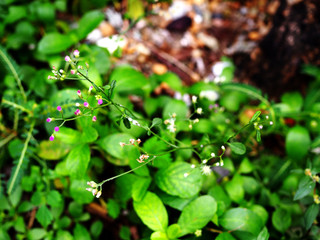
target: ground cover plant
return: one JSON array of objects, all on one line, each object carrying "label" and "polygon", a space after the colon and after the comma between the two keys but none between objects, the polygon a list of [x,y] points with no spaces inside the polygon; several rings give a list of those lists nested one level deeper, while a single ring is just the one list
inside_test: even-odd
[{"label": "ground cover plant", "polygon": [[[319,221],[320,121],[319,67],[304,64],[300,70],[312,79],[304,92],[288,91],[275,100],[254,86],[234,81],[235,65],[232,59],[224,56],[219,59],[220,73],[213,79],[199,79],[187,85],[178,74],[160,68],[150,74],[120,61],[131,53],[124,48],[127,34],[147,16],[154,13],[150,10],[155,2],[128,1],[126,16],[130,24],[116,36],[108,38],[106,47],[90,42],[88,37],[101,23],[105,17],[101,8],[107,3],[96,1],[72,5],[73,9],[77,7],[81,16],[70,21],[78,24],[68,24],[56,15],[68,12],[67,1],[19,3],[8,1],[1,16],[5,20],[1,23],[2,43],[0,50],[1,73],[0,146],[1,187],[0,196],[0,239],[221,239],[319,239]],[[120,2],[115,1],[113,6],[119,7]]]}]

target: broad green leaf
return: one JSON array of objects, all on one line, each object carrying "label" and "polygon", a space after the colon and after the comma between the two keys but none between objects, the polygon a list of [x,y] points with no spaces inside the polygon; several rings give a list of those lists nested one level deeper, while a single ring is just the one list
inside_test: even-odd
[{"label": "broad green leaf", "polygon": [[300,180],[299,184],[298,189],[295,194],[294,199],[294,200],[298,200],[310,194],[314,189],[316,184],[312,180],[309,176],[305,176]]},{"label": "broad green leaf", "polygon": [[268,240],[270,235],[269,234],[268,229],[265,227],[264,227],[258,236],[257,240]]},{"label": "broad green leaf", "polygon": [[90,240],[91,238],[89,233],[86,228],[82,225],[78,223],[77,223],[73,231],[74,235],[74,239],[77,240]]},{"label": "broad green leaf", "polygon": [[71,202],[68,207],[68,211],[72,217],[77,218],[79,218],[83,213],[83,205],[77,202]]},{"label": "broad green leaf", "polygon": [[169,239],[165,233],[160,231],[156,231],[158,232],[153,232],[150,237],[151,240],[169,240]]},{"label": "broad green leaf", "polygon": [[226,207],[228,208],[231,204],[231,200],[225,192],[223,188],[219,185],[216,185],[209,190],[208,195],[212,196],[216,201],[219,201],[224,202]]},{"label": "broad green leaf", "polygon": [[221,232],[215,240],[237,240],[228,232],[223,232],[222,234]]},{"label": "broad green leaf", "polygon": [[249,122],[252,123],[253,122],[260,116],[261,112],[262,111],[259,111],[255,112],[255,113],[252,117]]},{"label": "broad green leaf", "polygon": [[36,217],[36,218],[41,225],[45,228],[52,222],[53,218],[52,214],[49,210],[45,205],[43,205],[37,210]]},{"label": "broad green leaf", "polygon": [[56,239],[59,240],[74,240],[73,236],[67,231],[62,230],[58,230]]},{"label": "broad green leaf", "polygon": [[181,91],[182,86],[182,82],[180,78],[175,74],[171,72],[168,72],[161,75],[158,75],[154,76],[159,84],[161,84],[163,82],[167,83],[170,88],[176,91]]},{"label": "broad green leaf", "polygon": [[78,180],[72,179],[71,181],[70,190],[70,194],[73,199],[77,202],[81,204],[86,204],[91,203],[93,198],[94,198],[91,192],[85,190],[88,186],[85,180]]},{"label": "broad green leaf", "polygon": [[281,101],[289,106],[291,112],[299,112],[301,110],[303,103],[303,99],[300,93],[298,92],[289,92],[291,93],[286,93],[281,97]]},{"label": "broad green leaf", "polygon": [[97,130],[93,127],[89,127],[91,126],[84,128],[81,136],[81,141],[88,143],[93,142],[98,138],[98,134]]},{"label": "broad green leaf", "polygon": [[253,165],[247,157],[245,157],[242,161],[239,167],[238,173],[239,172],[240,173],[249,173],[253,171],[254,170],[254,166]]},{"label": "broad green leaf", "polygon": [[245,145],[239,142],[230,142],[232,143],[227,142],[227,144],[235,154],[241,155],[245,154],[246,150],[246,149]]},{"label": "broad green leaf", "polygon": [[152,121],[152,126],[151,124],[150,129],[153,127],[158,126],[160,126],[162,123],[162,119],[160,118],[154,118]]},{"label": "broad green leaf", "polygon": [[189,233],[193,233],[194,232],[198,229],[202,229],[212,218],[216,212],[217,208],[217,204],[215,200],[215,199],[208,195],[203,196],[199,197],[188,204],[183,210],[178,220],[178,223],[181,228],[181,232],[180,236],[183,236]]},{"label": "broad green leaf", "polygon": [[55,141],[46,141],[48,140],[41,141],[39,146],[38,147],[38,153],[37,151],[38,156],[44,159],[49,160],[58,160],[65,156],[70,150],[70,146],[69,146],[58,139],[53,140]]},{"label": "broad green leaf", "polygon": [[193,200],[195,199],[195,197],[187,198],[182,198],[175,196],[170,195],[164,192],[159,192],[158,195],[160,197],[164,204],[169,206],[180,211],[182,211],[184,207],[188,204]]},{"label": "broad green leaf", "polygon": [[131,236],[130,238],[131,234],[130,229],[128,226],[121,226],[119,233],[119,237],[123,240],[131,240]]},{"label": "broad green leaf", "polygon": [[52,206],[53,207],[57,207],[61,206],[63,199],[62,201],[62,197],[61,195],[58,191],[54,190],[53,190],[49,192],[47,196],[47,201],[48,205]]},{"label": "broad green leaf", "polygon": [[164,119],[169,119],[172,114],[175,113],[176,115],[176,119],[180,120],[184,120],[185,119],[187,115],[188,109],[187,105],[181,100],[171,99],[164,107],[162,115]]},{"label": "broad green leaf", "polygon": [[[178,196],[182,198],[189,198],[198,194],[201,188],[202,182],[202,177],[199,168],[192,169],[190,164],[183,162],[177,162],[170,165],[166,168],[164,168],[158,171],[155,177],[155,181],[159,188],[169,194],[174,196]],[[185,173],[190,173],[186,178],[184,175]]]},{"label": "broad green leaf", "polygon": [[77,178],[82,178],[85,174],[90,161],[90,149],[88,145],[86,144],[80,144],[72,149],[67,157],[66,162],[66,168],[68,169],[70,176]]},{"label": "broad green leaf", "polygon": [[146,178],[147,177],[140,177],[133,183],[132,188],[132,197],[134,201],[141,201],[144,197],[150,184],[152,180],[150,177]]},{"label": "broad green leaf", "polygon": [[20,216],[15,220],[14,225],[14,229],[18,232],[24,233],[26,230],[26,228],[24,220],[22,216]]},{"label": "broad green leaf", "polygon": [[4,21],[6,24],[13,23],[27,16],[27,7],[26,5],[22,5],[20,6],[10,6],[8,10],[9,11],[8,14],[5,15],[5,17]]},{"label": "broad green leaf", "polygon": [[38,240],[44,238],[47,233],[45,229],[39,228],[32,228],[32,229],[28,231],[27,236],[28,239],[31,240]]},{"label": "broad green leaf", "polygon": [[74,44],[78,39],[71,35],[64,35],[57,32],[52,32],[54,33],[49,33],[43,37],[40,41],[38,45],[38,49],[40,53],[47,54],[54,54],[62,52],[66,50]]},{"label": "broad green leaf", "polygon": [[135,181],[138,177],[136,175],[132,174],[127,174],[123,176],[116,179],[116,189],[114,195],[115,199],[116,199],[121,202],[125,202],[132,198],[132,186]]},{"label": "broad green leaf", "polygon": [[108,214],[111,218],[115,219],[119,216],[120,212],[120,210],[121,210],[118,202],[113,199],[109,199],[107,203],[107,206]]},{"label": "broad green leaf", "polygon": [[292,128],[291,128],[287,134],[285,148],[286,146],[286,151],[289,157],[297,161],[299,161],[303,159],[307,154],[308,153],[311,142],[310,136],[308,130],[305,128],[301,126],[296,126]]},{"label": "broad green leaf", "polygon": [[309,230],[314,222],[316,218],[319,213],[319,205],[317,204],[312,204],[307,210],[304,217],[305,220],[306,230]]},{"label": "broad green leaf", "polygon": [[291,223],[291,216],[289,212],[283,209],[279,208],[277,208],[276,211],[273,212],[272,219],[272,223],[275,228],[276,229],[280,232],[283,233],[290,227]]},{"label": "broad green leaf", "polygon": [[135,201],[133,202],[133,206],[137,214],[141,219],[144,224],[154,231],[158,231],[165,232],[167,228],[168,224],[168,215],[166,209],[163,204],[159,197],[155,194],[151,192],[147,192],[144,198],[140,201],[139,202]]},{"label": "broad green leaf", "polygon": [[55,137],[59,139],[61,142],[69,144],[75,144],[80,142],[81,140],[81,133],[78,131],[71,128],[63,127],[61,127],[59,131],[54,133]]},{"label": "broad green leaf", "polygon": [[127,145],[123,147],[120,146],[119,142],[129,143],[129,140],[135,138],[130,135],[125,133],[118,133],[110,135],[109,135],[99,141],[98,143],[102,149],[103,149],[113,157],[117,159],[119,159],[119,161],[111,161],[115,164],[121,166],[128,165],[130,159],[137,159],[139,156],[139,152],[136,147],[135,147],[131,145]]},{"label": "broad green leaf", "polygon": [[235,91],[229,91],[231,92],[227,92],[221,96],[220,100],[220,104],[228,110],[232,112],[238,111],[240,108],[241,104],[245,102],[247,99],[247,95],[241,92]]},{"label": "broad green leaf", "polygon": [[170,225],[167,229],[167,235],[169,239],[175,239],[179,237],[181,233],[181,229],[179,224],[174,224]]},{"label": "broad green leaf", "polygon": [[77,34],[79,39],[80,40],[84,38],[92,31],[97,27],[104,18],[104,16],[102,12],[94,10],[94,11],[87,12],[80,20],[79,22],[79,26],[77,30]]},{"label": "broad green leaf", "polygon": [[244,191],[250,195],[255,195],[259,193],[261,189],[261,183],[255,179],[256,178],[246,176],[242,176],[243,184]]},{"label": "broad green leaf", "polygon": [[232,180],[226,183],[225,188],[225,189],[230,197],[231,200],[238,203],[242,201],[244,197],[243,179],[242,176],[238,175],[235,175]]},{"label": "broad green leaf", "polygon": [[259,234],[262,228],[262,222],[260,218],[255,213],[250,210],[243,208],[232,208],[227,211],[219,218],[219,222],[221,226],[225,229],[229,231],[239,231],[251,233],[252,235],[257,237]]},{"label": "broad green leaf", "polygon": [[144,9],[143,2],[140,0],[129,0],[128,3],[128,7],[127,14],[130,19],[136,20],[144,15]]},{"label": "broad green leaf", "polygon": [[268,217],[268,213],[265,208],[264,208],[260,205],[254,205],[249,208],[249,209],[255,213],[259,216],[262,222],[262,225],[265,225],[267,221],[269,216]]},{"label": "broad green leaf", "polygon": [[54,5],[48,2],[44,2],[46,3],[39,3],[36,7],[36,11],[38,19],[48,24],[52,24],[55,18],[55,10]]},{"label": "broad green leaf", "polygon": [[[62,107],[64,117],[67,118],[74,116],[74,113],[76,109],[76,105],[75,107],[76,102],[80,102],[77,93],[77,89],[67,88],[64,89],[59,91],[52,96],[49,103],[52,107],[47,110],[50,110],[50,115],[47,117],[52,117],[52,113],[53,115],[54,113],[53,117],[61,117],[60,113],[56,110],[57,105]],[[52,124],[56,122],[52,122],[48,124]],[[52,129],[50,132],[54,131]]]},{"label": "broad green leaf", "polygon": [[150,89],[149,83],[146,77],[140,72],[128,66],[119,66],[113,70],[109,79],[111,80],[115,80],[117,81],[117,85],[113,92],[116,94],[122,93],[125,94],[129,94],[138,93],[143,94],[142,90],[146,90]]},{"label": "broad green leaf", "polygon": [[101,233],[103,229],[103,225],[102,221],[96,221],[91,225],[90,230],[90,231],[93,237],[98,237]]}]

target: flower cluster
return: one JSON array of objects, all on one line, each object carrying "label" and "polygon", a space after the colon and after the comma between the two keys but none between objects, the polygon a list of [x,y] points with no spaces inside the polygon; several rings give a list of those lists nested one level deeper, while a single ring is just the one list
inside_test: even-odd
[{"label": "flower cluster", "polygon": [[[63,117],[63,111],[61,106],[57,106],[57,108],[56,108],[61,114]],[[56,119],[52,118],[50,118],[50,117],[46,119],[46,122],[50,123],[51,122]],[[57,132],[60,130],[59,126],[55,126],[57,127],[54,127],[54,132]],[[53,141],[55,137],[54,138],[54,133],[49,137],[50,142],[51,141]]]},{"label": "flower cluster", "polygon": [[131,139],[129,140],[130,144],[125,144],[127,143],[121,142],[119,143],[121,147],[124,147],[126,145],[135,145],[136,142],[138,145],[142,142],[141,141],[140,139],[134,140],[136,139]]},{"label": "flower cluster", "polygon": [[135,120],[133,120],[133,119],[129,117],[127,118],[129,121],[130,122],[134,125],[139,126],[141,126],[139,122]]},{"label": "flower cluster", "polygon": [[169,131],[173,133],[176,132],[176,128],[175,124],[176,118],[176,113],[173,113],[170,117],[170,118],[165,120],[164,123],[164,124],[168,125],[167,128]]},{"label": "flower cluster", "polygon": [[103,191],[99,190],[99,188],[100,186],[96,183],[93,181],[89,181],[91,182],[87,182],[87,186],[88,185],[92,188],[86,188],[86,190],[92,192],[93,196],[96,196],[94,197],[99,198],[101,196],[102,192]]},{"label": "flower cluster", "polygon": [[145,159],[146,161],[149,157],[149,155],[145,154],[141,154],[139,158],[139,159],[136,160],[140,163],[144,162]]}]

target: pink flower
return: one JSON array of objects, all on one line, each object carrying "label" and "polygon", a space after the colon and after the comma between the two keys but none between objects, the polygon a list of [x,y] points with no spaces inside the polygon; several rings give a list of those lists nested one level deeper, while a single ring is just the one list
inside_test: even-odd
[{"label": "pink flower", "polygon": [[76,116],[77,115],[80,115],[81,113],[82,112],[78,109],[74,112]]},{"label": "pink flower", "polygon": [[55,70],[56,69],[55,66],[51,67]]},{"label": "pink flower", "polygon": [[93,122],[96,122],[97,118],[96,116],[93,116],[92,119]]},{"label": "pink flower", "polygon": [[99,98],[98,103],[100,106],[103,102],[103,100],[101,99],[100,100]]},{"label": "pink flower", "polygon": [[78,50],[74,50],[73,53],[73,54],[76,58],[79,57],[80,52]]},{"label": "pink flower", "polygon": [[51,135],[49,139],[51,141],[55,140],[54,139],[54,135]]},{"label": "pink flower", "polygon": [[51,78],[50,74],[47,79],[50,80]]},{"label": "pink flower", "polygon": [[73,69],[71,70],[70,71],[71,74],[75,74],[76,72],[77,71]]},{"label": "pink flower", "polygon": [[89,107],[89,103],[88,102],[84,102],[84,104],[82,104],[86,107]]},{"label": "pink flower", "polygon": [[59,131],[59,127],[55,127],[54,129],[57,133]]},{"label": "pink flower", "polygon": [[69,56],[65,56],[65,61],[67,62],[71,62],[71,60]]},{"label": "pink flower", "polygon": [[52,121],[52,118],[47,118],[46,120],[48,123]]},{"label": "pink flower", "polygon": [[93,86],[90,86],[88,91],[90,94],[93,88]]},{"label": "pink flower", "polygon": [[79,89],[77,92],[77,95],[81,98],[82,97],[81,92]]},{"label": "pink flower", "polygon": [[62,110],[61,106],[57,106],[57,110],[60,111]]}]

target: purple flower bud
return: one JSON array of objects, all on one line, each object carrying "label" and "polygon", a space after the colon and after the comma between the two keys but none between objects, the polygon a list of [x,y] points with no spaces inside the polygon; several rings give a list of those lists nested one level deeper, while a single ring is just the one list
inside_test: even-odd
[{"label": "purple flower bud", "polygon": [[76,72],[77,71],[73,69],[71,70],[70,71],[71,74],[75,74]]},{"label": "purple flower bud", "polygon": [[54,129],[57,133],[59,131],[59,127],[55,127]]},{"label": "purple flower bud", "polygon": [[61,106],[57,106],[57,110],[60,111],[62,110]]},{"label": "purple flower bud", "polygon": [[78,109],[74,112],[76,116],[77,115],[80,115],[81,113],[82,112]]},{"label": "purple flower bud", "polygon": [[47,118],[46,120],[48,123],[52,121],[52,118]]},{"label": "purple flower bud", "polygon": [[103,100],[101,99],[100,100],[99,98],[98,103],[100,106],[103,102]]},{"label": "purple flower bud", "polygon": [[77,92],[77,95],[81,98],[82,97],[81,92],[79,89]]},{"label": "purple flower bud", "polygon": [[88,102],[84,102],[84,104],[82,104],[86,107],[90,107],[89,106]]},{"label": "purple flower bud", "polygon": [[69,56],[65,56],[65,61],[67,62],[71,62],[71,60]]},{"label": "purple flower bud", "polygon": [[54,135],[51,135],[49,139],[51,141],[55,140],[54,139]]},{"label": "purple flower bud", "polygon": [[93,122],[96,122],[97,118],[96,116],[93,116],[92,119]]},{"label": "purple flower bud", "polygon": [[78,50],[74,50],[73,53],[73,54],[76,58],[79,57],[80,52]]}]

